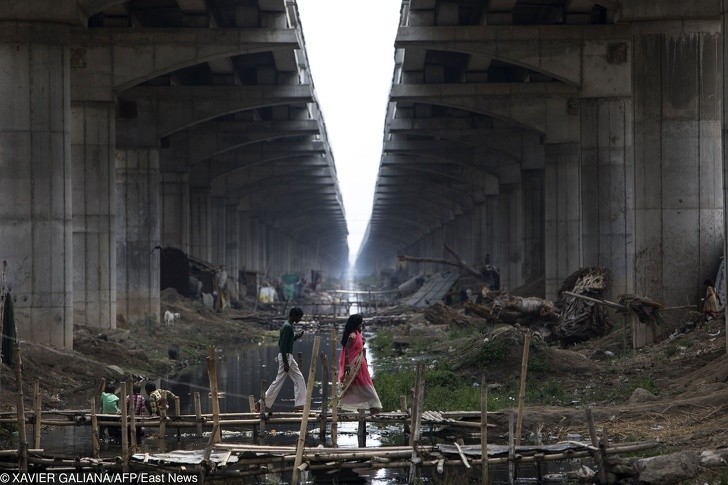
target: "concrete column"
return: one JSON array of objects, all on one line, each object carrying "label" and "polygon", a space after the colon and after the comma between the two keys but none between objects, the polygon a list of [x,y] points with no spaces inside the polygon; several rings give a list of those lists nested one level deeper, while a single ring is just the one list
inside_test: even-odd
[{"label": "concrete column", "polygon": [[463,260],[472,265],[475,262],[474,257],[474,244],[473,219],[473,211],[471,210],[456,217],[454,230],[456,239],[454,248],[455,250]]},{"label": "concrete column", "polygon": [[[189,210],[191,222],[190,227],[191,254],[205,261],[211,261],[212,245],[212,203],[209,188],[204,188],[192,187],[190,194]],[[222,264],[223,261],[216,261],[217,264]]]},{"label": "concrete column", "polygon": [[116,148],[117,199],[118,204],[117,215],[117,313],[128,321],[141,318],[159,321],[160,309],[160,253],[154,248],[160,244],[160,226],[159,222],[160,196],[159,152],[157,148]]},{"label": "concrete column", "polygon": [[70,67],[68,43],[69,27],[58,23],[1,21],[0,26],[0,92],[2,99],[0,106],[0,191],[3,202],[0,206],[0,247],[9,267],[8,277],[15,299],[15,314],[19,338],[70,349],[73,345],[73,277],[70,109]]},{"label": "concrete column", "polygon": [[217,263],[225,265],[229,269],[226,247],[226,236],[229,225],[234,225],[236,220],[228,218],[225,197],[215,196],[211,196],[211,261]]},{"label": "concrete column", "polygon": [[237,237],[239,230],[238,224],[239,220],[236,204],[226,204],[223,206],[225,223],[225,229],[222,240],[225,251],[224,263],[231,273],[235,275],[236,281],[238,277],[238,273],[241,268],[240,257],[239,241]]},{"label": "concrete column", "polygon": [[626,293],[634,293],[634,203],[635,199],[634,182],[633,109],[631,98],[610,98],[606,99],[581,99],[581,136],[582,158],[581,162],[582,238],[583,264],[587,266],[603,266],[611,271],[611,299]]},{"label": "concrete column", "polygon": [[545,295],[547,299],[555,299],[564,279],[581,266],[581,194],[580,190],[581,176],[580,172],[581,148],[580,143],[571,143],[549,144],[545,146],[544,200],[545,208]]},{"label": "concrete column", "polygon": [[116,212],[117,208],[116,187],[115,123],[116,107],[114,102],[73,101],[71,109],[72,125],[71,140],[73,191],[73,258],[74,262],[73,281],[73,298],[74,322],[88,326],[106,328],[116,328]]},{"label": "concrete column", "polygon": [[538,169],[522,170],[524,217],[524,233],[523,244],[524,252],[523,275],[525,283],[529,283],[544,276],[545,272],[544,259],[544,171]]},{"label": "concrete column", "polygon": [[512,290],[522,285],[523,281],[523,192],[521,184],[500,185],[500,192],[498,198],[498,218],[500,230],[500,261],[501,287]]},{"label": "concrete column", "polygon": [[186,253],[190,253],[190,197],[189,176],[188,172],[160,172],[160,206],[161,242],[162,247],[174,247],[180,249]]},{"label": "concrete column", "polygon": [[668,306],[693,302],[703,293],[702,280],[715,275],[723,247],[724,226],[721,130],[721,49],[720,22],[706,21],[691,22],[651,22],[633,25],[634,63],[635,226],[635,291],[662,302]]}]

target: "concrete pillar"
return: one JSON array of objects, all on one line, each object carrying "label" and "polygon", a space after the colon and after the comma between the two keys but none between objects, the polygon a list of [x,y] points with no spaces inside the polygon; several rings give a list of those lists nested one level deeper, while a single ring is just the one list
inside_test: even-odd
[{"label": "concrete pillar", "polygon": [[706,20],[693,22],[651,22],[633,25],[634,67],[635,224],[635,291],[670,306],[695,301],[702,293],[702,280],[714,277],[723,249],[724,228],[721,129],[721,48],[720,23]]},{"label": "concrete pillar", "polygon": [[[209,188],[193,187],[190,192],[189,212],[191,221],[190,226],[190,236],[191,246],[190,251],[192,255],[206,261],[211,261],[212,254],[212,208],[210,192]],[[215,261],[216,264],[222,264],[224,261]]]},{"label": "concrete pillar", "polygon": [[2,99],[0,106],[0,191],[3,202],[0,206],[0,245],[3,259],[7,260],[9,268],[8,278],[15,298],[15,314],[19,338],[71,349],[73,345],[73,303],[71,148],[70,125],[70,67],[68,43],[69,27],[59,23],[2,21],[0,25],[0,92]]},{"label": "concrete pillar", "polygon": [[230,273],[235,275],[236,281],[238,277],[238,273],[241,268],[240,261],[239,241],[237,235],[239,231],[238,222],[239,224],[239,218],[236,204],[225,204],[223,207],[224,212],[225,228],[222,240],[225,251],[224,264],[229,269]]},{"label": "concrete pillar", "polygon": [[471,265],[475,264],[474,255],[474,244],[473,219],[473,211],[470,210],[456,217],[454,230],[456,239],[454,249],[464,261]]},{"label": "concrete pillar", "polygon": [[235,221],[228,218],[226,203],[225,197],[215,196],[211,196],[211,261],[225,265],[229,270],[228,257],[226,249],[226,236],[229,225],[234,225]]},{"label": "concrete pillar", "polygon": [[498,198],[498,218],[500,230],[500,259],[499,263],[501,278],[501,287],[512,290],[522,285],[523,281],[523,193],[521,184],[500,185],[500,192]]},{"label": "concrete pillar", "polygon": [[544,171],[539,169],[522,170],[523,191],[524,225],[523,250],[524,254],[523,273],[524,283],[530,283],[545,276],[544,258]]},{"label": "concrete pillar", "polygon": [[104,328],[116,328],[116,212],[117,208],[116,187],[115,123],[116,107],[114,102],[80,101],[73,100],[71,110],[72,123],[71,140],[73,191],[73,296],[74,322],[88,326]]},{"label": "concrete pillar", "polygon": [[547,299],[554,299],[565,278],[582,266],[581,253],[581,176],[580,172],[581,148],[580,143],[572,142],[570,143],[549,144],[545,146],[544,200],[545,214],[545,295]]},{"label": "concrete pillar", "polygon": [[581,164],[582,238],[583,264],[588,267],[598,265],[608,268],[611,272],[611,300],[621,294],[634,293],[634,203],[635,199],[634,182],[633,109],[632,99],[622,98],[602,99],[583,99],[580,106],[582,159]]},{"label": "concrete pillar", "polygon": [[160,244],[160,186],[159,153],[158,148],[116,148],[117,199],[118,204],[117,215],[117,313],[128,321],[141,318],[159,321],[160,309],[160,253],[154,248]]},{"label": "concrete pillar", "polygon": [[161,243],[162,247],[172,247],[180,249],[186,253],[190,253],[190,197],[189,176],[188,172],[160,172],[160,206]]}]

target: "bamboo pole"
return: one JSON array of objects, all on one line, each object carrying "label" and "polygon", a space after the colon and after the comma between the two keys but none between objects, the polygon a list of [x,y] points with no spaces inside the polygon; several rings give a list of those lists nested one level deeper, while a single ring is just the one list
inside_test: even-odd
[{"label": "bamboo pole", "polygon": [[127,383],[122,381],[121,386],[122,403],[121,410],[121,436],[122,458],[122,466],[125,473],[129,471],[129,447],[128,443],[129,435],[127,423],[128,413],[128,403],[126,399],[127,393]]},{"label": "bamboo pole", "polygon": [[292,485],[298,484],[301,470],[299,468],[302,463],[303,451],[307,429],[309,413],[315,378],[316,365],[316,361],[320,345],[320,336],[315,336],[314,341],[307,384],[306,397],[301,423],[300,431],[297,444],[296,457],[294,464],[292,477],[291,481]]},{"label": "bamboo pole", "polygon": [[410,465],[408,483],[415,483],[417,472],[417,464],[422,460],[418,457],[417,448],[420,437],[420,426],[421,422],[424,393],[424,366],[422,362],[418,362],[417,367],[415,389],[413,398],[412,413],[412,431],[410,439],[410,445],[412,448],[411,461]]},{"label": "bamboo pole", "polygon": [[41,399],[39,385],[39,380],[36,379],[34,382],[34,428],[33,426],[34,434],[34,438],[33,443],[35,448],[41,448],[41,417],[42,419]]},{"label": "bamboo pole", "polygon": [[[179,417],[181,413],[181,407],[180,398],[179,396],[175,396],[174,401],[175,399],[175,417]],[[177,427],[177,442],[181,442],[181,428]]]},{"label": "bamboo pole", "polygon": [[482,374],[481,381],[481,437],[480,441],[481,447],[481,454],[483,462],[482,465],[482,484],[486,485],[490,484],[489,477],[488,456],[487,451],[487,419],[488,397],[488,389],[485,374]]},{"label": "bamboo pole", "polygon": [[[591,408],[586,408],[585,412],[589,431],[593,448],[599,449],[599,440],[596,432]],[[598,476],[599,476],[600,483],[607,483],[607,476],[605,466],[605,460],[600,451],[595,451],[594,454],[595,460],[599,468]]]},{"label": "bamboo pole", "polygon": [[260,444],[264,444],[265,440],[266,412],[266,401],[265,396],[267,388],[267,382],[264,378],[262,381],[261,379],[260,396],[261,394],[260,403],[259,428],[260,432],[259,441]]},{"label": "bamboo pole", "polygon": [[521,439],[523,417],[525,396],[527,371],[531,337],[531,332],[527,331],[524,338],[524,343],[522,359],[520,384],[518,410],[518,414],[515,435],[515,444],[516,446],[520,445]]},{"label": "bamboo pole", "polygon": [[365,410],[359,408],[358,413],[359,418],[358,421],[357,435],[358,437],[358,446],[363,448],[366,447],[366,417]]},{"label": "bamboo pole", "polygon": [[320,353],[322,368],[322,399],[321,410],[319,418],[320,433],[319,434],[320,440],[325,442],[327,422],[328,420],[328,410],[329,400],[328,396],[329,384],[329,373],[328,360],[324,351]]},{"label": "bamboo pole", "polygon": [[512,411],[510,411],[509,414],[508,442],[509,449],[508,454],[508,466],[509,484],[513,485],[515,480],[515,451],[514,428],[514,416]]},{"label": "bamboo pole", "polygon": [[218,444],[221,440],[220,418],[219,399],[217,377],[217,369],[216,364],[217,360],[214,346],[208,346],[208,374],[210,383],[211,397],[211,404],[213,415],[213,420],[214,442]]},{"label": "bamboo pole", "polygon": [[404,443],[406,444],[410,441],[408,440],[410,432],[409,421],[408,419],[409,415],[407,409],[407,399],[406,395],[400,395],[400,411],[404,414],[403,435]]},{"label": "bamboo pole", "polygon": [[133,399],[133,381],[129,384],[127,389],[129,393],[128,397],[132,410],[130,416],[130,429],[129,433],[130,439],[130,455],[137,451],[136,419],[136,404]]},{"label": "bamboo pole", "polygon": [[196,427],[196,434],[198,437],[202,436],[202,428],[201,405],[201,401],[200,394],[197,390],[194,394],[194,404]]},{"label": "bamboo pole", "polygon": [[332,384],[331,393],[332,397],[331,404],[332,411],[331,424],[331,431],[332,445],[335,449],[338,445],[338,407],[339,403],[338,388],[339,383],[338,379],[337,348],[337,337],[335,324],[333,324],[330,334],[331,340],[332,366]]},{"label": "bamboo pole", "polygon": [[14,366],[17,389],[18,389],[16,410],[18,427],[18,443],[19,467],[21,472],[28,472],[28,451],[27,432],[25,424],[24,398],[22,374],[22,365],[19,346],[16,340],[13,350],[15,366]]},{"label": "bamboo pole", "polygon": [[98,422],[96,414],[96,398],[94,395],[91,402],[91,408],[92,444],[92,456],[95,460],[99,458],[100,448],[100,439]]}]

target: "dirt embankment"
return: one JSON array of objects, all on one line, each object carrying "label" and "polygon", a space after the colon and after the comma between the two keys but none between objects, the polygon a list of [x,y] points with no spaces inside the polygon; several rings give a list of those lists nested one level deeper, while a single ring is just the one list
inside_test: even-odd
[{"label": "dirt embankment", "polygon": [[[167,375],[185,366],[205,359],[209,345],[231,344],[258,341],[269,334],[257,322],[270,320],[276,317],[271,313],[229,309],[218,313],[206,307],[199,301],[193,301],[182,297],[173,290],[164,290],[162,294],[162,312],[169,310],[180,315],[171,326],[140,320],[128,322],[119,319],[116,329],[103,329],[75,325],[74,330],[74,351],[64,350],[24,341],[20,342],[24,390],[27,406],[31,404],[34,381],[38,380],[44,408],[87,408],[102,379],[119,382],[129,376],[153,379]],[[17,388],[14,370],[5,365],[0,365],[0,410],[14,409],[17,399]]]}]

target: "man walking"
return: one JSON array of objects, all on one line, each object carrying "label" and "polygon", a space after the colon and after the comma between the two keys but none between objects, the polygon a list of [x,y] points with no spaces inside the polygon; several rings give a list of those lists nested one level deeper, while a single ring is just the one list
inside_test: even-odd
[{"label": "man walking", "polygon": [[[300,412],[303,410],[306,393],[306,386],[304,378],[293,356],[293,343],[300,338],[304,332],[294,333],[293,325],[299,322],[304,314],[300,307],[295,307],[290,310],[288,320],[281,326],[279,337],[278,372],[276,377],[265,393],[265,408],[270,409],[275,401],[280,391],[287,376],[290,376],[293,381],[295,398],[294,408],[294,412]],[[260,412],[260,400],[255,405],[256,412]]]}]

